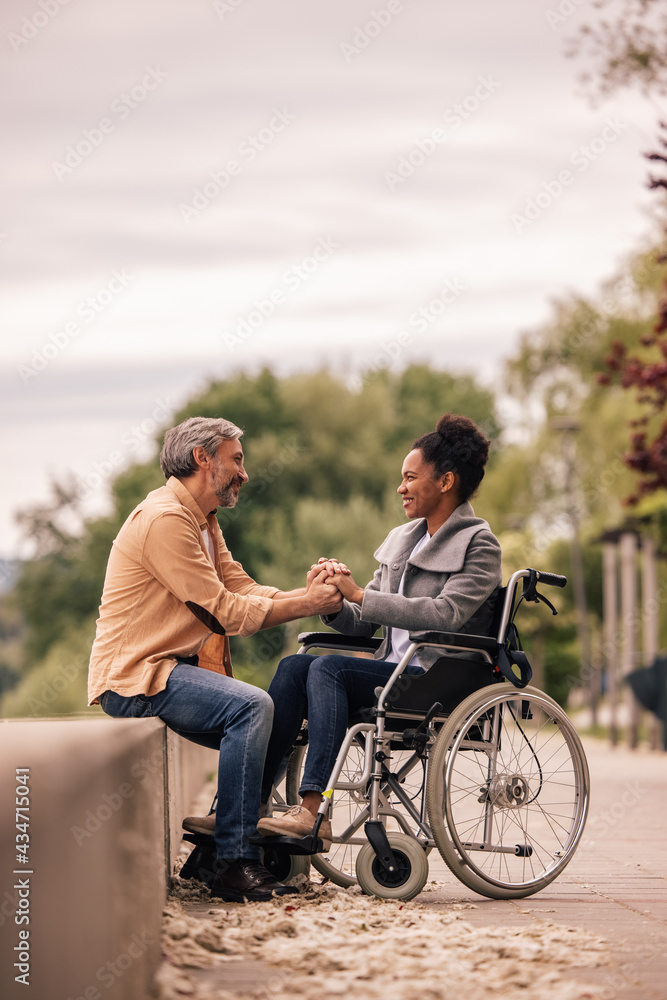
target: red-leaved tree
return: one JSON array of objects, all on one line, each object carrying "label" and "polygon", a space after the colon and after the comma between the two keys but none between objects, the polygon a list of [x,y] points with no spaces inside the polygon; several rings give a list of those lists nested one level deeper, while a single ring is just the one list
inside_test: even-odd
[{"label": "red-leaved tree", "polygon": [[[626,504],[635,505],[642,497],[667,486],[667,418],[663,421],[658,431],[649,431],[650,419],[664,412],[667,404],[667,276],[661,288],[658,303],[657,318],[651,333],[641,338],[641,344],[652,351],[645,357],[630,353],[625,344],[615,339],[605,360],[608,371],[599,375],[598,379],[601,384],[618,384],[627,389],[636,388],[638,402],[645,407],[645,413],[640,417],[630,421],[631,434],[630,449],[624,456],[625,463],[640,476],[635,492],[624,500]],[[652,189],[667,189],[667,178],[649,176],[648,186]],[[667,156],[665,152],[645,154],[647,158],[667,168]],[[659,122],[664,134],[659,137],[660,146],[667,152],[667,123]],[[667,253],[655,259],[660,264],[667,262]]]}]

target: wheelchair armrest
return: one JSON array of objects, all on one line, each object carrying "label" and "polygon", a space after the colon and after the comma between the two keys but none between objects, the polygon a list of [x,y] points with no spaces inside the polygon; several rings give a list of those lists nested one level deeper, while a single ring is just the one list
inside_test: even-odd
[{"label": "wheelchair armrest", "polygon": [[334,632],[305,632],[298,635],[298,642],[302,645],[332,647],[361,651],[375,652],[380,646],[383,639],[374,638],[357,637]]},{"label": "wheelchair armrest", "polygon": [[425,632],[423,633],[410,634],[410,641],[417,642],[423,642],[429,645],[442,645],[458,647],[465,647],[493,652],[498,649],[498,643],[495,637],[485,636],[480,636],[472,634],[443,632]]}]

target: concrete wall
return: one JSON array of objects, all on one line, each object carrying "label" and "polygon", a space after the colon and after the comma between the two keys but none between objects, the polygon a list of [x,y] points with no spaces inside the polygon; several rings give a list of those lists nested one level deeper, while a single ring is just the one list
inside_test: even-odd
[{"label": "concrete wall", "polygon": [[[182,838],[182,818],[190,812],[196,798],[206,780],[213,774],[217,782],[218,752],[192,744],[165,728],[167,763],[166,773],[167,779],[167,794],[166,855],[169,874],[173,869],[173,864],[178,853]],[[212,804],[208,801],[206,807],[200,810],[198,814],[204,815]]]},{"label": "concrete wall", "polygon": [[[114,720],[105,718],[97,720],[9,721],[0,723],[0,993],[5,998],[21,997],[33,1000],[143,1000],[148,996],[160,955],[159,930],[168,872],[178,848],[180,823],[209,773],[217,767],[217,754],[174,736],[158,719]],[[25,768],[29,769],[29,812],[16,816],[17,779],[22,782]],[[27,986],[15,980],[29,964]]]}]

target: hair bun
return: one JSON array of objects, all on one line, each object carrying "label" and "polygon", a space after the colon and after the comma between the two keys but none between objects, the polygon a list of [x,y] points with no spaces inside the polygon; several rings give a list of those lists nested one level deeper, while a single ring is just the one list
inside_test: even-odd
[{"label": "hair bun", "polygon": [[468,500],[474,495],[484,475],[485,466],[488,459],[490,442],[470,418],[447,411],[436,423],[435,430],[417,439],[413,444],[413,448],[420,448],[426,462],[433,465],[436,476],[448,471],[456,473],[459,478],[459,494],[461,501]]},{"label": "hair bun", "polygon": [[[442,436],[446,436],[451,432],[454,414],[449,412],[441,416],[437,422],[435,427],[435,431]],[[463,418],[457,417],[457,421]]]}]

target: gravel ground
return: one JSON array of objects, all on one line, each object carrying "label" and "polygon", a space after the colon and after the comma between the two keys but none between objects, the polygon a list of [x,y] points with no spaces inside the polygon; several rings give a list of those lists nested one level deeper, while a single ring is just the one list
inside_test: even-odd
[{"label": "gravel ground", "polygon": [[[572,1000],[596,996],[594,988],[586,985],[585,970],[608,964],[609,956],[605,940],[584,930],[541,920],[530,926],[473,926],[466,918],[466,910],[477,909],[474,903],[453,903],[433,909],[427,895],[439,891],[440,882],[430,881],[417,899],[405,903],[368,898],[356,887],[346,889],[309,882],[305,876],[297,876],[300,893],[274,903],[230,904],[211,899],[207,891],[176,877],[164,915],[163,950],[166,958],[158,977],[159,999],[228,1000],[243,998],[286,1000],[295,996],[411,1000],[418,990],[420,1000],[463,997],[467,1000]],[[577,982],[563,974],[577,967]]]}]

